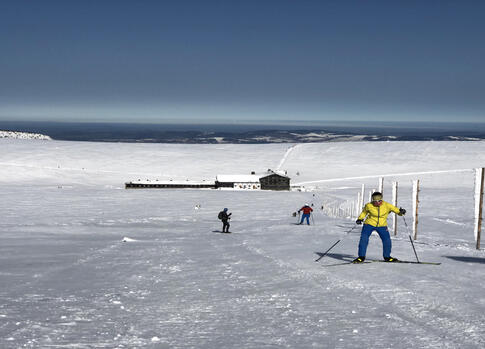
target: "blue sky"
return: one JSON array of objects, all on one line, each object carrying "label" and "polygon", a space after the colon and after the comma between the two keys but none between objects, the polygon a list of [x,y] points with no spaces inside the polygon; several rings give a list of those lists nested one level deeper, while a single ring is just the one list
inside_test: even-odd
[{"label": "blue sky", "polygon": [[111,121],[146,122],[266,122],[346,120],[373,121],[440,121],[485,122],[485,1],[286,1],[282,0],[206,1],[89,1],[19,1],[0,0],[0,120]]}]

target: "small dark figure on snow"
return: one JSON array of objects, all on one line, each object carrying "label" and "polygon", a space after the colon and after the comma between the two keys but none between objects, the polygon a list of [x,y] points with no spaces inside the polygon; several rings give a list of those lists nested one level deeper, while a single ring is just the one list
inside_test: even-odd
[{"label": "small dark figure on snow", "polygon": [[398,262],[398,259],[391,257],[391,252],[392,244],[389,232],[387,226],[387,217],[391,211],[402,217],[406,212],[406,210],[402,208],[398,208],[389,203],[382,200],[383,196],[380,192],[374,192],[371,197],[372,201],[366,204],[362,212],[356,221],[356,224],[362,224],[363,220],[365,219],[361,234],[358,251],[358,257],[352,263],[362,263],[365,259],[369,238],[373,231],[377,231],[382,241],[383,247],[383,257],[386,262]]},{"label": "small dark figure on snow", "polygon": [[228,209],[224,207],[223,211],[219,212],[218,217],[222,222],[223,224],[222,232],[225,233],[230,233],[229,230],[230,225],[229,222],[228,222],[231,217],[232,213],[227,213]]},{"label": "small dark figure on snow", "polygon": [[310,225],[309,219],[312,211],[314,210],[307,204],[305,204],[299,211],[298,209],[298,213],[303,212],[303,214],[301,218],[301,220],[299,224],[303,224],[304,219],[306,218],[307,224],[308,225]]}]

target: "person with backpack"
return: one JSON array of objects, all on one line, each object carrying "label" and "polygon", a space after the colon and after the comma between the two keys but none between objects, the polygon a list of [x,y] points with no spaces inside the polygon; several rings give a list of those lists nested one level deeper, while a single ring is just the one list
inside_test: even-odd
[{"label": "person with backpack", "polygon": [[219,212],[218,217],[222,222],[223,224],[222,232],[225,233],[230,233],[229,230],[230,225],[229,222],[228,222],[231,217],[232,213],[227,213],[228,209],[224,207],[223,211]]},{"label": "person with backpack", "polygon": [[371,197],[371,201],[364,206],[363,210],[356,221],[356,224],[360,225],[364,222],[359,243],[358,252],[358,257],[352,261],[355,263],[363,263],[365,259],[369,238],[373,231],[377,231],[382,241],[383,247],[383,257],[386,262],[399,262],[398,258],[391,257],[392,244],[389,232],[387,226],[387,217],[392,211],[402,217],[406,212],[406,210],[402,208],[398,208],[391,204],[382,200],[384,196],[379,192],[374,192]]},{"label": "person with backpack", "polygon": [[307,204],[305,204],[299,211],[298,209],[298,213],[303,212],[300,223],[297,224],[302,225],[305,218],[307,222],[307,225],[310,225],[309,219],[312,211],[314,210]]}]

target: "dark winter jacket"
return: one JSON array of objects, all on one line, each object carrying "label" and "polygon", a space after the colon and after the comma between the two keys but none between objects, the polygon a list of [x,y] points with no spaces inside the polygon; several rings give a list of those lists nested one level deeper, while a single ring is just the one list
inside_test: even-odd
[{"label": "dark winter jacket", "polygon": [[231,213],[227,214],[227,212],[225,211],[221,211],[218,216],[222,221],[226,221],[230,219],[230,216],[233,214]]}]

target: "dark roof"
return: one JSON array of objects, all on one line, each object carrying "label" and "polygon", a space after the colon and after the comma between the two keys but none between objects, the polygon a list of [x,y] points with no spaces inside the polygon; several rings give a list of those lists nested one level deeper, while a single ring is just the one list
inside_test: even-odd
[{"label": "dark roof", "polygon": [[265,178],[271,176],[276,176],[291,179],[287,176],[276,173],[271,173],[266,175],[265,175],[261,177],[260,178],[260,179]]}]

